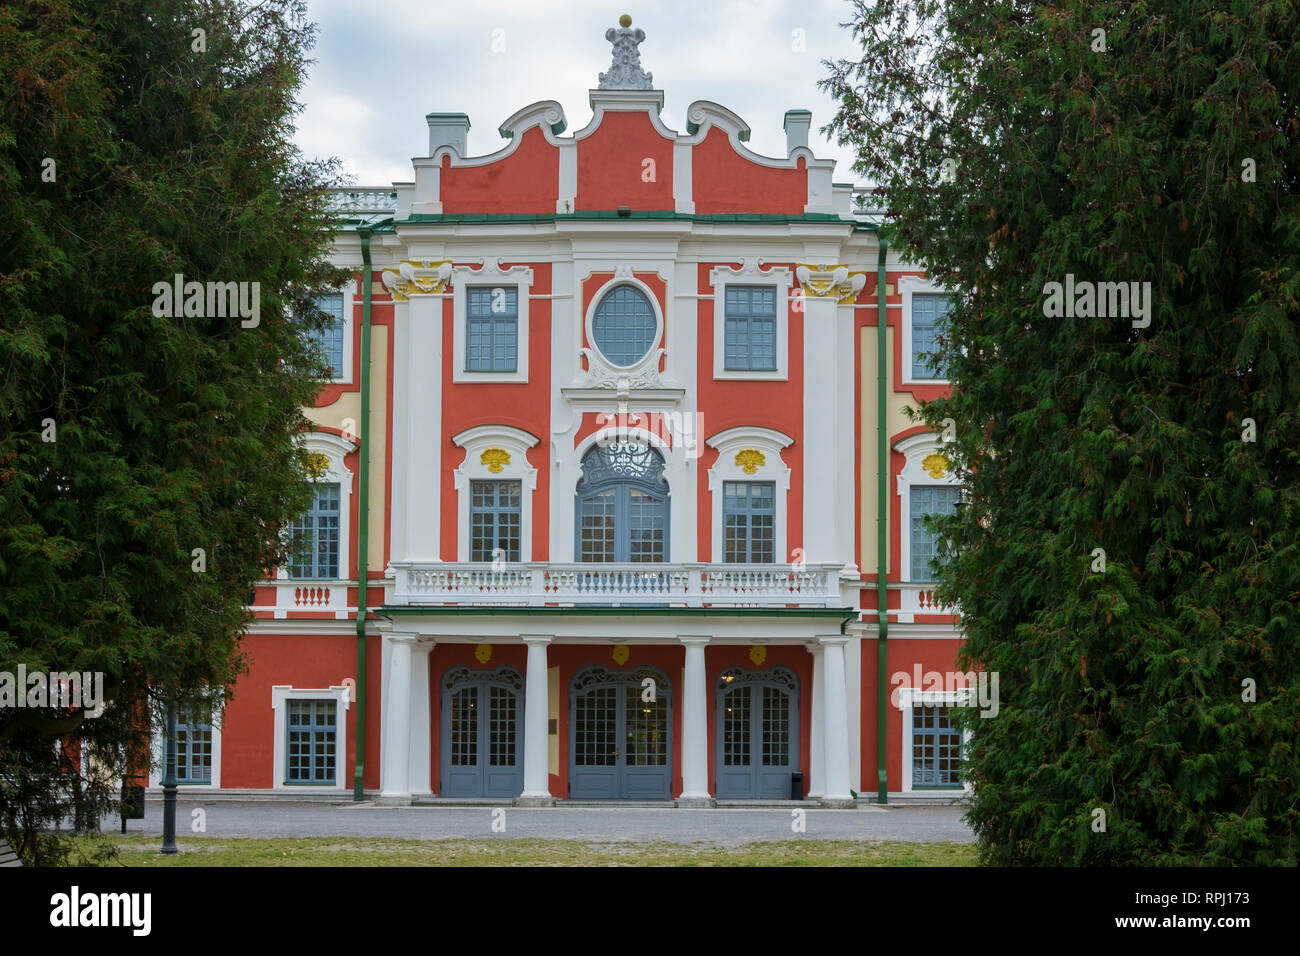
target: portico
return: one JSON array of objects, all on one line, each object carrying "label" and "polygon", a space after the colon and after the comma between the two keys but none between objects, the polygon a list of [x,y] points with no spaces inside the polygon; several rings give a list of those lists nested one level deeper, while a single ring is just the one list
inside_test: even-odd
[{"label": "portico", "polygon": [[476,796],[509,799],[517,806],[551,806],[558,799],[672,800],[679,807],[712,807],[718,798],[790,800],[791,773],[803,775],[802,796],[818,796],[825,806],[852,806],[849,729],[854,720],[847,692],[846,646],[855,640],[839,632],[853,611],[829,608],[498,607],[387,607],[381,612],[384,649],[380,801],[399,804],[436,797]]}]

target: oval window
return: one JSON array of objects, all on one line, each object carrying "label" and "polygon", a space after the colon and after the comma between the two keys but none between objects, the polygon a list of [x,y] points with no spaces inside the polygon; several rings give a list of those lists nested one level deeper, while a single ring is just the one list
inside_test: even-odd
[{"label": "oval window", "polygon": [[617,366],[626,367],[634,365],[646,356],[655,343],[657,330],[657,320],[649,300],[638,288],[622,284],[606,294],[597,306],[592,325],[595,344],[608,361]]}]

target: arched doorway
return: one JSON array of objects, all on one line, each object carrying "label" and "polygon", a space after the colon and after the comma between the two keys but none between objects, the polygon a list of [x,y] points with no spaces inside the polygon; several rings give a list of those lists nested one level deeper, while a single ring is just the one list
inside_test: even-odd
[{"label": "arched doorway", "polygon": [[761,672],[732,666],[721,673],[715,687],[716,724],[716,796],[720,798],[747,799],[789,799],[791,774],[799,769],[798,677],[789,667],[775,667]]},{"label": "arched doorway", "polygon": [[[614,671],[601,667],[590,667],[576,674],[570,686],[570,728],[569,795],[573,798],[621,798],[670,799],[672,768],[672,717],[670,687],[666,674],[655,668],[643,667],[628,671]],[[652,689],[644,683],[647,679],[654,681]]]},{"label": "arched doorway", "polygon": [[487,671],[460,666],[449,669],[444,675],[441,686],[442,703],[439,792],[441,796],[517,797],[523,789],[523,735],[522,712],[524,683],[521,673],[511,666]]}]

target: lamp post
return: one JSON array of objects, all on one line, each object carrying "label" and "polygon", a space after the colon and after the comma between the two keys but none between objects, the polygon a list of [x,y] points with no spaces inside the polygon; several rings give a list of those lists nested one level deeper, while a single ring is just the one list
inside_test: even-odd
[{"label": "lamp post", "polygon": [[166,716],[165,767],[164,778],[162,782],[164,793],[163,822],[163,841],[161,852],[169,855],[179,853],[175,842],[176,822],[177,779],[176,772],[177,753],[176,744],[176,729],[177,717],[174,697],[168,697]]}]

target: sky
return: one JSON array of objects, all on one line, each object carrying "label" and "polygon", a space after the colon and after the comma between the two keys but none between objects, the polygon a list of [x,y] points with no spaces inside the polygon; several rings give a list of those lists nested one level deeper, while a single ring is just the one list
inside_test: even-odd
[{"label": "sky", "polygon": [[610,67],[611,47],[604,34],[626,12],[648,37],[640,46],[642,68],[653,74],[653,86],[664,91],[663,121],[668,128],[685,133],[687,106],[696,100],[711,100],[737,113],[752,129],[747,147],[765,156],[786,156],[783,116],[787,109],[809,109],[814,117],[809,143],[817,157],[836,159],[834,182],[863,182],[851,169],[852,152],[828,141],[818,130],[833,117],[834,101],[815,84],[827,74],[824,59],[857,58],[850,30],[839,25],[850,18],[852,7],[846,0],[626,0],[614,3],[581,0],[308,0],[308,14],[319,26],[294,140],[309,158],[339,157],[356,186],[385,186],[414,179],[410,159],[428,154],[427,112],[462,112],[470,116],[469,154],[477,157],[507,145],[496,130],[505,119],[532,102],[554,99],[563,105],[569,136],[586,126],[591,117],[587,92]]}]

